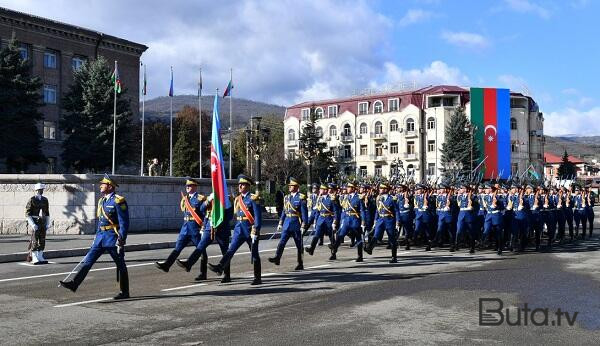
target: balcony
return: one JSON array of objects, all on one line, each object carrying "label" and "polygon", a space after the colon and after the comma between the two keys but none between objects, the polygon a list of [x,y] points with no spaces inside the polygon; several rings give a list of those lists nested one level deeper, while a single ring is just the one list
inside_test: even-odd
[{"label": "balcony", "polygon": [[416,153],[403,153],[403,158],[408,161],[417,160],[418,160]]},{"label": "balcony", "polygon": [[343,134],[339,136],[341,138],[339,138],[341,142],[353,142],[354,140],[353,136],[351,135],[345,135]]},{"label": "balcony", "polygon": [[370,133],[370,138],[374,140],[379,140],[386,141],[387,139],[387,135],[384,133]]},{"label": "balcony", "polygon": [[340,163],[344,163],[353,161],[353,160],[352,156],[346,155],[342,155],[335,157],[336,161],[336,162]]},{"label": "balcony", "polygon": [[416,131],[405,131],[405,137],[408,138],[414,138],[418,137],[418,132]]},{"label": "balcony", "polygon": [[290,147],[296,147],[298,145],[298,141],[294,139],[295,140],[288,140],[287,142],[287,146]]},{"label": "balcony", "polygon": [[372,161],[377,162],[384,162],[388,159],[385,158],[387,157],[382,154],[383,155],[369,155],[369,159]]}]

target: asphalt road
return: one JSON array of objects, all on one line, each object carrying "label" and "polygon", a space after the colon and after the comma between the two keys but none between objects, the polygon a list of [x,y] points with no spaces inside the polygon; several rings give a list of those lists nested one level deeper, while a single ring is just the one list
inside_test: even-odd
[{"label": "asphalt road", "polygon": [[[597,238],[556,247],[553,253],[506,254],[500,257],[488,250],[471,255],[462,250],[452,254],[446,251],[399,250],[399,264],[389,264],[389,250],[379,246],[362,264],[353,262],[356,251],[343,244],[336,261],[328,261],[329,251],[325,246],[317,248],[314,256],[305,255],[305,271],[295,272],[296,258],[293,241],[289,242],[280,267],[266,261],[274,252],[276,242],[261,241],[264,285],[250,286],[252,271],[247,247],[242,247],[232,262],[232,283],[224,284],[210,271],[208,281],[201,284],[194,281],[198,267],[188,274],[175,265],[169,273],[160,272],[152,263],[166,257],[169,250],[140,251],[127,254],[132,298],[123,302],[109,299],[118,291],[112,261],[108,255],[103,256],[75,294],[56,285],[77,263],[80,258],[64,258],[46,266],[31,266],[20,263],[0,263],[0,343],[5,344],[195,344],[270,345],[344,344],[579,344],[597,345],[600,337],[600,245]],[[500,298],[514,323],[518,307],[549,308],[549,326],[524,325],[524,315],[519,326],[479,326],[479,298]],[[551,325],[558,308],[569,313],[571,319],[577,311],[576,321],[570,327],[563,316],[561,326]],[[220,256],[215,245],[209,248],[210,262],[216,263]],[[543,315],[539,311],[535,318],[543,323]],[[187,248],[181,256],[187,256],[192,249]]]}]

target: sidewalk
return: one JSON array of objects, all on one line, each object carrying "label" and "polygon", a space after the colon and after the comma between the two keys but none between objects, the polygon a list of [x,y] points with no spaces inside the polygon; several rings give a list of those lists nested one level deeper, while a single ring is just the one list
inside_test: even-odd
[{"label": "sidewalk", "polygon": [[[66,257],[84,256],[87,252],[93,241],[95,235],[74,235],[66,234],[64,235],[48,235],[46,239],[46,248],[43,256],[47,259]],[[170,248],[174,247],[178,235],[178,231],[166,231],[164,232],[130,233],[127,238],[126,251],[141,251]],[[0,235],[0,263],[25,261],[28,253],[27,248],[31,235],[11,234],[7,235]],[[265,220],[260,237],[261,240],[271,238],[276,226],[276,220]],[[278,234],[273,238],[279,238]]]}]

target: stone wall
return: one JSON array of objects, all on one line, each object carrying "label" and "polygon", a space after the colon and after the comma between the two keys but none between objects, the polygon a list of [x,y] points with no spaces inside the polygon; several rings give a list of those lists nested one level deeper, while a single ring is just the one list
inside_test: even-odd
[{"label": "stone wall", "polygon": [[[100,196],[98,183],[103,175],[85,174],[45,175],[25,174],[0,174],[0,234],[28,234],[30,230],[25,218],[25,206],[30,197],[34,195],[33,187],[38,181],[47,185],[44,194],[48,199],[50,206],[51,225],[48,234],[91,234],[95,232],[96,214],[96,204]],[[130,216],[130,231],[137,232],[179,229],[182,220],[179,208],[180,192],[185,190],[185,178],[158,177],[119,176],[114,177],[120,186],[117,190],[118,194],[123,195],[128,203]],[[199,191],[205,194],[211,191],[211,179],[201,179]],[[229,181],[230,190],[236,186],[235,182]]]}]

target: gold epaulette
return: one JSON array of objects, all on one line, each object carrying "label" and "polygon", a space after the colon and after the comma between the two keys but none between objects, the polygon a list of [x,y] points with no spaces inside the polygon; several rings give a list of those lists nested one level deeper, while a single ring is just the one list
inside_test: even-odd
[{"label": "gold epaulette", "polygon": [[120,195],[116,195],[115,193],[115,200],[117,204],[121,204],[126,202],[125,197]]},{"label": "gold epaulette", "polygon": [[306,195],[305,195],[301,193],[300,192],[299,196],[301,200],[305,200],[307,198]]},{"label": "gold epaulette", "polygon": [[331,200],[332,201],[336,201],[337,199],[337,195],[335,194],[331,194],[329,195]]},{"label": "gold epaulette", "polygon": [[206,200],[206,196],[201,194],[198,194],[197,198],[199,201],[203,201]]},{"label": "gold epaulette", "polygon": [[259,201],[260,200],[260,196],[256,194],[250,194],[251,200],[255,201]]}]

